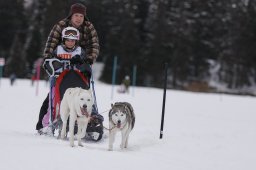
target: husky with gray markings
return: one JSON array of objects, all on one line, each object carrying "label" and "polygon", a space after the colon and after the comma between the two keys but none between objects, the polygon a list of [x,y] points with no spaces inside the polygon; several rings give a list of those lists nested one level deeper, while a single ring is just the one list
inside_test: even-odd
[{"label": "husky with gray markings", "polygon": [[132,107],[130,103],[126,102],[116,102],[116,103],[111,105],[111,109],[109,112],[109,150],[112,151],[113,149],[113,145],[115,138],[115,136],[117,132],[121,132],[122,139],[120,147],[122,149],[127,148],[129,135],[134,126],[135,122],[135,115]]}]

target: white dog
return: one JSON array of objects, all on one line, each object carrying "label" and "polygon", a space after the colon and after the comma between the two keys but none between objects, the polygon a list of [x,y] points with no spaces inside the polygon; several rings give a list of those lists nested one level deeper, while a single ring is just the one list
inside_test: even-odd
[{"label": "white dog", "polygon": [[116,133],[120,131],[122,135],[122,139],[120,147],[121,147],[121,149],[127,148],[129,135],[134,126],[135,122],[135,117],[134,112],[132,107],[129,103],[125,102],[118,102],[113,105],[110,106],[112,107],[109,113],[109,131],[110,129],[109,136],[109,150],[112,151],[113,149],[113,145],[115,138]]},{"label": "white dog", "polygon": [[81,142],[81,138],[85,137],[88,121],[89,123],[91,113],[92,111],[93,100],[92,95],[90,90],[85,90],[81,88],[75,87],[77,88],[68,88],[65,92],[62,100],[60,106],[60,114],[63,124],[61,132],[61,139],[65,139],[63,138],[67,135],[66,134],[67,121],[69,117],[69,136],[70,146],[74,148],[74,133],[75,121],[77,120],[78,127],[77,136],[78,144],[79,146],[83,146]]}]

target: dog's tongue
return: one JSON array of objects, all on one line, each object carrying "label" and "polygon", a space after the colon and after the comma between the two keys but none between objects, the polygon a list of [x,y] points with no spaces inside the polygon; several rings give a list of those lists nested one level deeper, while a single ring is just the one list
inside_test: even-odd
[{"label": "dog's tongue", "polygon": [[81,114],[87,116],[85,117],[89,117],[89,114],[86,109],[85,109],[81,107],[80,110],[81,110]]},{"label": "dog's tongue", "polygon": [[117,123],[117,128],[120,128],[121,127],[121,123]]}]

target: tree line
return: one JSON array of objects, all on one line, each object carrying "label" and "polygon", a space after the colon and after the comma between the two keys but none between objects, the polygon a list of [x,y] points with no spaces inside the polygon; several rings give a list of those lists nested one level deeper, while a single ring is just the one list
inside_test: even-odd
[{"label": "tree line", "polygon": [[210,0],[206,1],[196,0],[156,0],[152,1],[144,0],[87,0],[83,1],[41,0],[26,1],[22,0],[0,0],[0,16],[1,20],[0,25],[1,38],[0,47],[0,57],[5,57],[7,61],[4,74],[7,76],[13,72],[17,73],[18,77],[26,77],[30,75],[35,61],[42,56],[44,45],[50,30],[55,23],[68,15],[70,5],[75,2],[80,2],[86,5],[89,20],[93,23],[98,33],[101,48],[98,60],[105,64],[101,80],[111,84],[113,60],[116,55],[118,59],[117,84],[126,75],[132,76],[132,67],[137,65],[137,85],[144,86],[162,87],[164,63],[168,62],[168,88],[181,89],[189,88],[193,85],[206,86],[206,90],[211,90],[215,83],[223,85],[229,89],[238,89],[255,86],[256,78],[256,1],[248,0],[232,0],[220,1]]}]

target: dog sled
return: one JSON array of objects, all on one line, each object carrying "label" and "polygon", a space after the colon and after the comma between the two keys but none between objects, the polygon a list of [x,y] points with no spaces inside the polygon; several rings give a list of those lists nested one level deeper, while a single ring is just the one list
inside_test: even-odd
[{"label": "dog sled", "polygon": [[[99,141],[102,137],[103,133],[103,122],[104,118],[98,114],[97,104],[96,103],[96,99],[93,87],[93,81],[90,82],[91,76],[91,66],[85,63],[81,65],[72,65],[69,60],[60,59],[54,58],[44,60],[43,66],[47,73],[49,77],[50,86],[49,99],[49,103],[48,112],[43,119],[43,123],[44,129],[48,129],[47,132],[49,135],[49,131],[54,136],[56,131],[60,131],[62,127],[62,122],[60,116],[60,103],[67,88],[71,88],[78,87],[88,90],[92,87],[94,98],[94,104],[90,122],[88,124],[85,138],[91,140],[95,141]],[[77,132],[77,124],[74,131]],[[79,71],[83,69],[83,72]],[[68,132],[68,126],[67,129]]]}]

